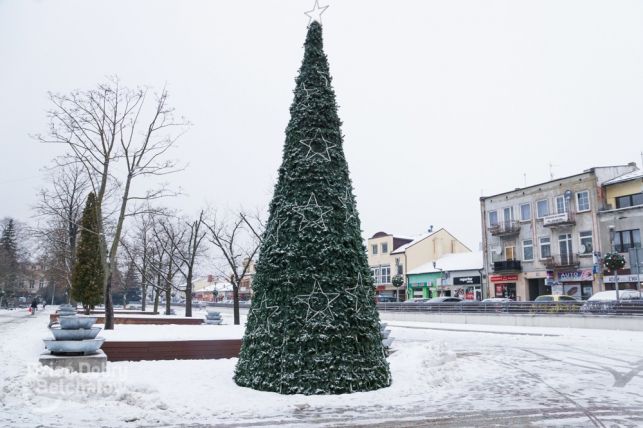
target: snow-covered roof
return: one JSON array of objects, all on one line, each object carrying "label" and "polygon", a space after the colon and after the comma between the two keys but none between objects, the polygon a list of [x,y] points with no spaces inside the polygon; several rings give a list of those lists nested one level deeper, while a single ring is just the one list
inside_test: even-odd
[{"label": "snow-covered roof", "polygon": [[643,170],[637,170],[630,172],[614,178],[606,181],[602,184],[606,185],[609,185],[627,181],[643,178]]},{"label": "snow-covered roof", "polygon": [[449,254],[443,256],[435,261],[435,268],[432,261],[407,272],[407,274],[411,274],[434,273],[444,271],[450,272],[459,271],[481,270],[483,267],[483,258],[481,250],[474,252],[469,252]]},{"label": "snow-covered roof", "polygon": [[413,238],[412,237],[413,241],[403,245],[391,252],[391,254],[397,254],[404,253],[407,248],[427,238],[436,233],[442,229],[437,229],[436,231],[430,232],[425,233],[417,237]]}]

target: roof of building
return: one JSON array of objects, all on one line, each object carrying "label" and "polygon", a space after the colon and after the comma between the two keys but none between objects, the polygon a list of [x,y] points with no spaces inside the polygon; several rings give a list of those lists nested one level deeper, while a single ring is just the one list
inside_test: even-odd
[{"label": "roof of building", "polygon": [[436,233],[440,230],[442,230],[443,229],[439,229],[437,230],[432,232],[428,232],[416,237],[410,242],[403,245],[394,250],[391,254],[397,254],[402,253],[409,247],[427,238]]},{"label": "roof of building", "polygon": [[610,185],[614,184],[643,178],[643,170],[636,170],[629,173],[627,173],[612,179],[605,182],[604,185]]},{"label": "roof of building", "polygon": [[450,272],[459,271],[481,270],[483,267],[483,258],[481,251],[471,252],[447,254],[436,260],[434,268],[432,261],[407,272],[410,275],[414,274],[433,273],[444,271]]},{"label": "roof of building", "polygon": [[567,180],[586,174],[593,174],[598,169],[602,169],[616,167],[625,167],[632,166],[632,164],[625,165],[618,165],[608,166],[594,167],[587,169],[580,173],[558,178],[544,182],[542,182],[520,188],[520,187],[515,188],[511,190],[487,196],[481,196],[479,200],[484,200],[497,197],[503,195],[509,194],[518,191],[523,191],[527,189],[535,188],[547,184]]}]

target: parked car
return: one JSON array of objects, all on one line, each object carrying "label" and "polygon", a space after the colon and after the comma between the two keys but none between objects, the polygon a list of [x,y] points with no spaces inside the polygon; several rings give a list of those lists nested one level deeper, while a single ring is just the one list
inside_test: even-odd
[{"label": "parked car", "polygon": [[630,309],[634,312],[643,312],[643,299],[637,290],[619,290],[619,297],[620,303],[616,298],[616,290],[607,290],[609,291],[598,292],[591,296],[583,305],[580,309],[581,312],[590,313],[607,313],[614,312],[618,309],[622,310],[626,310]]},{"label": "parked car", "polygon": [[406,300],[402,303],[408,304],[411,304],[424,303],[431,299],[421,298],[415,298],[417,299],[412,299]]},{"label": "parked car", "polygon": [[513,301],[512,299],[508,298],[503,298],[496,297],[492,298],[487,298],[483,300],[482,299],[482,303],[508,303]]},{"label": "parked car", "polygon": [[387,303],[396,302],[396,298],[392,296],[380,296],[377,298],[377,302],[380,303]]},{"label": "parked car", "polygon": [[542,295],[537,297],[534,301],[537,302],[551,302],[572,301],[578,301],[574,297],[565,295]]},{"label": "parked car", "polygon": [[462,299],[455,297],[434,297],[436,298],[429,299],[425,302],[428,303],[432,303],[430,304],[439,303],[455,303],[460,302],[463,300]]}]

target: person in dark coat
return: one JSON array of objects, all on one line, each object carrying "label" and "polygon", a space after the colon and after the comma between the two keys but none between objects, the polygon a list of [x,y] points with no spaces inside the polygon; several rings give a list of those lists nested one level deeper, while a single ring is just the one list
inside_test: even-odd
[{"label": "person in dark coat", "polygon": [[34,315],[37,309],[38,305],[38,300],[35,298],[34,298],[31,304],[31,314]]}]

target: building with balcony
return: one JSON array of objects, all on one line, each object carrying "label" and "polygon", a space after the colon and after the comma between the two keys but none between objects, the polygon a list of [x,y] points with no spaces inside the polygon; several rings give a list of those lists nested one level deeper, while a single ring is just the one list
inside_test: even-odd
[{"label": "building with balcony", "polygon": [[[415,238],[395,236],[384,232],[378,232],[368,240],[368,260],[375,282],[377,297],[382,298],[392,298],[402,300],[407,296],[413,296],[413,290],[407,290],[407,271],[438,259],[446,254],[468,252],[472,251],[446,230],[442,228],[435,230],[431,227],[428,232]],[[403,276],[405,282],[399,289],[393,286],[392,278],[397,275]]]},{"label": "building with balcony", "polygon": [[603,271],[603,281],[605,289],[615,289],[616,280],[618,279],[619,289],[634,288],[640,287],[643,276],[637,277],[635,267],[638,259],[639,266],[643,265],[643,250],[641,250],[641,229],[643,229],[643,171],[637,170],[606,181],[603,185],[603,204],[598,213],[601,245],[606,251],[613,251],[622,254],[627,262],[623,270],[619,270],[617,278],[613,272]]},{"label": "building with balcony", "polygon": [[490,196],[480,197],[483,260],[486,276],[484,286],[486,297],[507,297],[517,300],[532,300],[543,294],[552,294],[551,285],[561,285],[565,294],[584,299],[604,289],[601,275],[593,275],[600,272],[599,262],[601,253],[605,248],[599,223],[599,214],[605,205],[606,195],[604,186],[612,180],[638,170],[634,163],[626,165],[592,168],[578,174]]}]

